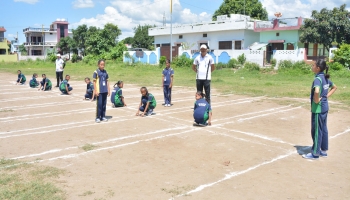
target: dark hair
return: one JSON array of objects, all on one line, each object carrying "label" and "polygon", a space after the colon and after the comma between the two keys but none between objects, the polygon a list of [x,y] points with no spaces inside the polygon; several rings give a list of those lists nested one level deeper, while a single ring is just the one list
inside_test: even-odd
[{"label": "dark hair", "polygon": [[98,60],[98,64],[97,62],[98,66],[101,62],[105,62],[105,60],[104,59],[102,59]]},{"label": "dark hair", "polygon": [[205,93],[202,92],[202,91],[198,91],[195,93],[203,98],[207,97],[206,96]]},{"label": "dark hair", "polygon": [[170,59],[166,59],[166,62],[170,64],[171,63]]},{"label": "dark hair", "polygon": [[21,72],[21,70],[18,70],[18,72]]},{"label": "dark hair", "polygon": [[87,76],[84,80],[88,79],[89,80],[91,79],[88,77]]},{"label": "dark hair", "polygon": [[141,87],[140,91],[143,90],[147,91],[146,92],[146,96],[148,97],[149,95],[148,91],[146,87]]},{"label": "dark hair", "polygon": [[114,89],[116,85],[119,87],[121,83],[122,85],[123,81],[121,80],[120,80],[114,85]]},{"label": "dark hair", "polygon": [[65,78],[69,76],[69,77],[71,76],[67,74],[65,77]]},{"label": "dark hair", "polygon": [[35,73],[34,72],[33,77],[37,76],[37,73]]},{"label": "dark hair", "polygon": [[42,74],[42,76],[46,76],[46,74]]},{"label": "dark hair", "polygon": [[328,79],[330,78],[330,75],[328,73],[329,67],[324,59],[320,59],[316,61],[316,66],[320,68],[320,72],[324,72],[324,70],[326,70],[325,74],[325,78]]}]

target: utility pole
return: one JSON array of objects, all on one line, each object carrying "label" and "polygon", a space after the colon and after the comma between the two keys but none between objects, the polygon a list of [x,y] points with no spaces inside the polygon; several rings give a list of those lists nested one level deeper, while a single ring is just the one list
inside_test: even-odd
[{"label": "utility pole", "polygon": [[170,36],[170,61],[172,61],[172,0],[170,0],[171,5],[170,6],[170,11],[171,19],[170,22],[171,20],[170,34],[171,38]]},{"label": "utility pole", "polygon": [[42,53],[44,56],[44,61],[45,59],[44,46],[44,29],[43,31],[44,26],[42,23],[42,40],[41,38],[42,46],[43,50]]}]

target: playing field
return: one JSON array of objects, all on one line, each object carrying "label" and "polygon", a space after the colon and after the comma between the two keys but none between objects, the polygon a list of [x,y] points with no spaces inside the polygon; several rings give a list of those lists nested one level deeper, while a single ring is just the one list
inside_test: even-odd
[{"label": "playing field", "polygon": [[57,88],[44,92],[29,88],[28,83],[24,86],[13,85],[16,75],[0,74],[1,91],[0,96],[0,158],[13,159],[38,165],[52,166],[67,171],[58,179],[57,186],[65,191],[67,199],[212,199],[350,199],[350,112],[341,108],[337,102],[330,103],[331,110],[328,116],[329,140],[329,157],[313,161],[303,159],[300,154],[309,152],[312,142],[310,132],[311,115],[309,109],[308,99],[300,99],[239,96],[234,94],[222,95],[212,88],[212,104],[213,114],[212,127],[194,127],[192,118],[195,88],[175,87],[172,92],[172,107],[162,107],[163,99],[162,89],[158,86],[148,86],[149,92],[153,94],[157,101],[156,114],[148,117],[135,117],[140,98],[139,86],[125,83],[123,92],[128,107],[112,108],[109,99],[107,105],[108,122],[94,123],[96,102],[82,101],[86,86],[84,82],[70,81],[73,91],[71,96],[61,95]]}]

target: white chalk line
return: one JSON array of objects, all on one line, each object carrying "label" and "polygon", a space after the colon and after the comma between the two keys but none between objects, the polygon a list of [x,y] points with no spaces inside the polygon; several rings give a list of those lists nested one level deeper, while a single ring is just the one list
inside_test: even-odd
[{"label": "white chalk line", "polygon": [[[97,145],[115,142],[117,141],[124,140],[132,138],[147,136],[169,131],[180,130],[188,128],[183,126],[182,127],[168,128],[163,129],[146,133],[142,134],[129,135],[127,136],[117,137],[106,140],[90,143],[93,145]],[[15,157],[10,159],[20,159],[34,157],[50,154],[60,152],[69,150],[73,149],[77,149],[80,147],[78,146],[72,146],[74,147],[70,147],[59,149],[54,149],[47,151],[46,151],[39,153],[21,156]]]},{"label": "white chalk line", "polygon": [[69,105],[81,103],[85,102],[81,100],[80,101],[76,100],[75,100],[74,101],[66,102],[68,101],[60,102],[55,102],[39,104],[34,104],[26,106],[27,105],[22,106],[18,106],[4,107],[0,109],[4,110],[8,109],[11,110],[17,110],[32,109],[48,107],[53,106],[58,107],[56,106]]},{"label": "white chalk line", "polygon": [[350,132],[350,128],[342,132],[330,137],[332,139],[342,135]]},{"label": "white chalk line", "polygon": [[180,135],[185,133],[190,132],[194,130],[192,127],[190,130],[182,131],[184,132],[175,133],[164,135],[159,136],[147,139],[139,140],[127,143],[106,147],[95,149],[93,150],[80,153],[71,154],[60,156],[55,157],[47,159],[39,160],[28,162],[21,163],[13,165],[5,166],[1,168],[0,169],[2,169],[10,167],[17,165],[23,164],[27,164],[38,163],[48,161],[54,161],[60,159],[64,159],[75,158],[80,156],[89,154],[106,150],[114,149],[122,147],[131,145],[138,144],[142,142],[147,142],[155,140],[164,138],[169,137]]}]

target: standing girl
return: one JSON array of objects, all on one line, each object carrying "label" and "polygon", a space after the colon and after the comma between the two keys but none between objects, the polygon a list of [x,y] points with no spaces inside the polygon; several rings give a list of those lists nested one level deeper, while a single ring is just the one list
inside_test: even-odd
[{"label": "standing girl", "polygon": [[98,123],[101,121],[107,122],[108,120],[105,116],[106,110],[107,98],[110,94],[110,89],[108,79],[108,74],[106,70],[104,69],[105,67],[105,61],[103,60],[99,60],[98,63],[98,69],[95,70],[93,74],[93,79],[95,95],[97,99],[97,101],[96,106],[97,104],[96,113],[96,117],[95,122]]},{"label": "standing girl", "polygon": [[[125,103],[123,95],[122,96],[123,81],[118,81],[114,86],[114,87],[113,92],[112,90],[111,101],[113,109],[115,107],[121,107],[128,106]],[[117,84],[117,87],[115,87],[116,86]]]},{"label": "standing girl", "polygon": [[163,87],[164,97],[164,106],[166,107],[170,107],[171,105],[171,92],[173,84],[174,71],[170,66],[170,61],[168,58],[166,61],[166,68],[163,69],[162,76]]},{"label": "standing girl", "polygon": [[140,116],[147,116],[152,115],[153,111],[153,110],[156,106],[156,101],[154,96],[150,93],[148,93],[148,91],[146,87],[142,87],[140,90],[140,91],[142,95],[141,100],[138,111],[137,110],[136,116],[138,116],[140,110],[142,113],[141,112]]},{"label": "standing girl", "polygon": [[210,105],[205,98],[205,94],[202,93],[204,92],[198,91],[197,91],[195,95],[196,103],[195,101],[194,108],[194,112],[193,117],[194,115],[194,121],[195,121],[193,125],[196,126],[202,126],[211,125],[212,113],[211,107]]},{"label": "standing girl", "polygon": [[[305,154],[302,156],[307,159],[318,159],[320,155],[322,157],[327,157],[328,144],[328,140],[327,117],[329,108],[328,103],[328,98],[334,93],[337,88],[335,84],[329,80],[328,70],[329,68],[324,60],[318,60],[315,65],[312,66],[312,70],[315,74],[315,78],[312,84],[311,93],[311,109],[312,115],[311,134],[313,142],[311,153]],[[324,70],[327,70],[325,75]]]}]

